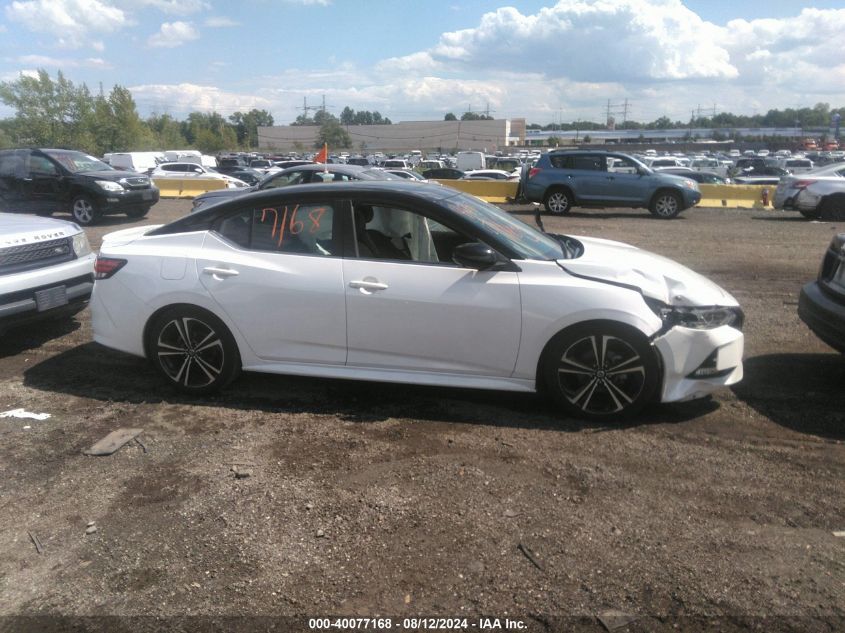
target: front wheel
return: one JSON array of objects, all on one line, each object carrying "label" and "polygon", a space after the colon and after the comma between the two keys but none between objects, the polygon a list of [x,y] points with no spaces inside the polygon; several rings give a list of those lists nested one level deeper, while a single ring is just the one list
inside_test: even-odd
[{"label": "front wheel", "polygon": [[663,219],[670,219],[674,218],[681,212],[683,205],[681,197],[676,193],[667,191],[658,193],[653,200],[650,209],[651,213],[656,217]]},{"label": "front wheel", "polygon": [[146,344],[147,356],[157,370],[170,385],[186,393],[203,394],[215,392],[233,380],[240,371],[241,363],[236,343],[228,329],[219,318],[202,309],[186,305],[172,307],[158,315],[148,328]]},{"label": "front wheel", "polygon": [[547,211],[554,215],[563,215],[567,214],[571,211],[572,203],[571,196],[567,190],[558,189],[549,192],[545,197],[544,201],[544,205]]},{"label": "front wheel", "polygon": [[599,421],[608,421],[624,419],[636,413],[652,399],[659,382],[659,368],[655,353],[644,336],[632,327],[609,321],[597,321],[569,328],[557,336],[546,349],[543,366],[543,378],[547,389],[566,413],[575,418]]},{"label": "front wheel", "polygon": [[90,197],[86,195],[79,195],[73,199],[71,207],[71,214],[74,220],[81,226],[89,226],[95,221],[98,216],[96,206]]}]

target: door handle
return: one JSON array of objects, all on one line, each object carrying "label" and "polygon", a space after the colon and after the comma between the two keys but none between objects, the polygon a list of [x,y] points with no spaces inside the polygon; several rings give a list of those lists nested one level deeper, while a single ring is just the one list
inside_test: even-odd
[{"label": "door handle", "polygon": [[218,280],[222,280],[224,278],[238,276],[239,272],[233,269],[213,267],[207,267],[203,269],[203,273],[212,275],[214,279]]},{"label": "door handle", "polygon": [[355,281],[350,281],[348,285],[352,288],[368,291],[385,290],[389,288],[388,284],[376,281],[362,280]]}]

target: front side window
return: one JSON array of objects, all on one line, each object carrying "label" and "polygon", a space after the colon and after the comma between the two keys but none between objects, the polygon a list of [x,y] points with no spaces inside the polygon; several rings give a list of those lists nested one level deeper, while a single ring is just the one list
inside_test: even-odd
[{"label": "front side window", "polygon": [[473,240],[417,212],[394,206],[386,206],[376,203],[371,204],[362,201],[354,203],[354,228],[357,256],[366,259],[378,259],[408,261],[422,263],[452,263],[452,252],[456,246]]},{"label": "front side window", "polygon": [[325,256],[336,255],[333,240],[333,226],[335,211],[331,204],[319,203],[309,203],[247,208],[222,219],[215,228],[216,232],[230,241],[245,249],[278,253]]},{"label": "front side window", "polygon": [[57,174],[57,170],[54,164],[45,157],[36,155],[30,155],[30,174],[34,176],[53,176]]}]

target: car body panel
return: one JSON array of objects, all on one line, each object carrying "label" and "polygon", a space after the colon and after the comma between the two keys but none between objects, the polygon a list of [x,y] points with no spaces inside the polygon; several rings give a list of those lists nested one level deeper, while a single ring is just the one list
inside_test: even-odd
[{"label": "car body panel", "polygon": [[[376,259],[348,252],[322,257],[262,252],[234,247],[213,228],[247,204],[256,206],[305,204],[316,199],[352,200],[348,214],[337,215],[335,240],[353,239],[351,210],[360,200],[367,204],[403,205],[470,232],[470,239],[499,244],[487,225],[474,223],[473,205],[484,204],[471,196],[426,183],[352,183],[293,186],[255,194],[212,207],[163,227],[129,229],[105,236],[100,255],[127,259],[127,264],[112,278],[97,281],[92,302],[92,323],[96,342],[144,356],[143,331],[158,310],[173,304],[195,305],[216,314],[233,334],[244,370],[449,386],[535,391],[540,358],[554,335],[571,326],[594,321],[611,321],[636,329],[651,341],[664,366],[677,369],[665,374],[660,392],[662,400],[679,400],[708,393],[741,376],[742,332],[735,328],[702,331],[676,326],[665,332],[663,322],[647,300],[676,305],[737,305],[734,298],[715,284],[675,262],[617,242],[579,237],[584,252],[570,259],[508,259],[499,246],[502,269],[483,271],[461,267],[444,259],[438,263]],[[737,362],[730,376],[693,380],[680,373],[718,351],[721,365]],[[214,275],[235,268],[238,275],[215,279]],[[461,200],[465,206],[444,206]]]}]

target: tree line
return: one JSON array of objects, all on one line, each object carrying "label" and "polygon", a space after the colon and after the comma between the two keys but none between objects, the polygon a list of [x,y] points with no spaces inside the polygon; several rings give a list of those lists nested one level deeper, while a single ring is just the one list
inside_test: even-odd
[{"label": "tree line", "polygon": [[[225,150],[258,148],[258,127],[274,125],[274,118],[265,110],[253,109],[247,112],[236,112],[226,118],[217,113],[191,112],[185,120],[177,120],[167,114],[153,114],[144,119],[139,116],[134,99],[127,88],[117,85],[106,95],[101,89],[94,95],[85,84],[76,85],[59,71],[55,80],[41,68],[34,77],[22,75],[16,81],[0,82],[0,101],[15,111],[14,117],[0,120],[0,148],[28,146],[75,148],[98,156],[108,152],[191,147],[210,154]],[[784,110],[769,110],[766,114],[749,116],[722,113],[706,117],[691,117],[690,121],[674,121],[664,116],[646,124],[629,120],[617,125],[621,129],[726,128],[784,127],[825,128],[830,125],[832,115],[845,109],[831,110],[828,103],[819,103],[811,108],[788,108]],[[305,113],[290,124],[320,126],[316,148],[326,143],[331,147],[350,148],[351,140],[346,128],[351,125],[391,125],[391,120],[376,111],[356,111],[346,106],[339,118],[321,108],[311,118]],[[527,128],[545,130],[602,130],[606,124],[582,120],[569,123],[540,125],[531,123]],[[489,115],[465,112],[459,120],[491,120]],[[454,122],[459,118],[450,112],[443,119]]]},{"label": "tree line", "polygon": [[193,147],[208,154],[227,149],[258,147],[257,127],[273,125],[273,116],[265,110],[254,109],[247,112],[236,112],[227,119],[217,113],[191,112],[185,120],[179,121],[167,114],[153,114],[144,120],[139,116],[134,99],[127,88],[117,85],[106,95],[102,90],[94,95],[85,84],[76,85],[59,71],[54,81],[43,68],[34,77],[22,75],[16,81],[0,83],[0,101],[15,110],[15,116],[0,121],[0,147],[38,146],[43,147],[62,147],[80,149],[95,155],[102,155],[108,152]]}]

